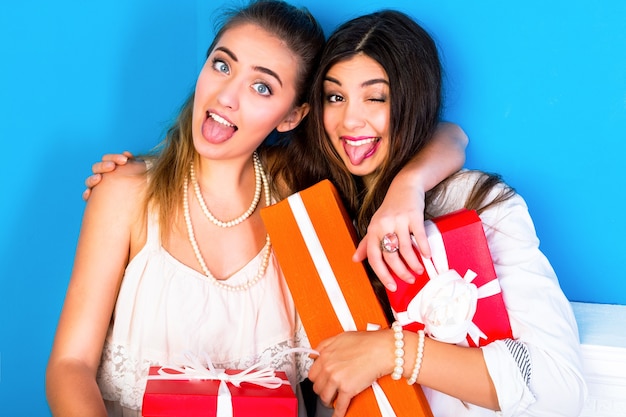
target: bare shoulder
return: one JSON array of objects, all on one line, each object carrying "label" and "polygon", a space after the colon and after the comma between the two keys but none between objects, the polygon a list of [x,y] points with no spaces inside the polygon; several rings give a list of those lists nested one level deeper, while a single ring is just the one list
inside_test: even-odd
[{"label": "bare shoulder", "polygon": [[126,165],[118,166],[114,171],[103,174],[101,183],[93,189],[94,198],[98,194],[114,194],[120,197],[126,195],[130,197],[142,192],[147,185],[147,170],[145,162],[141,161],[129,161]]},{"label": "bare shoulder", "polygon": [[114,171],[103,174],[102,181],[98,185],[93,188],[91,195],[88,201],[86,211],[91,212],[98,213],[110,219],[111,216],[115,216],[119,220],[124,216],[130,216],[126,220],[136,219],[143,207],[147,188],[147,175],[145,162],[133,162],[117,167]]},{"label": "bare shoulder", "polygon": [[130,160],[124,165],[117,166],[114,171],[102,174],[103,176],[103,181],[119,181],[124,179],[129,181],[136,180],[144,180],[146,177],[147,167],[145,162],[141,160]]},{"label": "bare shoulder", "polygon": [[120,265],[125,262],[127,257],[137,252],[145,244],[146,195],[148,183],[146,169],[144,163],[133,163],[117,167],[115,171],[104,174],[101,182],[93,189],[85,208],[81,230],[81,242],[85,242],[85,247],[91,248],[95,246],[101,251],[104,247],[110,254],[121,249]]}]

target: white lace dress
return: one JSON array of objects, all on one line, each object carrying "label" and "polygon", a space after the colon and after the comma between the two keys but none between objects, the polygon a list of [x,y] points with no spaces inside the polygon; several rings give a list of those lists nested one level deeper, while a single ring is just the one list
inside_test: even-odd
[{"label": "white lace dress", "polygon": [[[207,353],[218,368],[244,369],[258,362],[266,363],[279,352],[294,347],[309,347],[309,343],[295,310],[294,304],[273,252],[264,278],[246,291],[227,291],[216,286],[203,275],[173,258],[160,244],[158,223],[153,214],[149,219],[147,242],[145,246],[129,264],[122,282],[113,317],[105,343],[97,379],[110,416],[139,416],[149,366],[175,364],[181,353],[187,351],[197,355]],[[310,361],[306,355],[284,355],[270,364],[275,368],[286,372],[293,387],[305,377]],[[262,260],[262,251],[226,282],[230,285],[242,284],[254,277]],[[301,415],[305,415],[301,402]]]}]

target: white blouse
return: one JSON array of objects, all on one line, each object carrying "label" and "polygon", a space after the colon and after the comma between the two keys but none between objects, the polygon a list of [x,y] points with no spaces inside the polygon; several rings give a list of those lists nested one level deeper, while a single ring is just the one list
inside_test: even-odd
[{"label": "white blouse", "polygon": [[[182,353],[189,352],[199,357],[206,353],[217,368],[243,369],[260,362],[286,372],[293,387],[304,378],[310,361],[306,355],[288,354],[269,362],[277,353],[293,347],[309,347],[309,343],[295,310],[294,304],[273,252],[265,276],[246,291],[228,291],[217,286],[200,273],[175,259],[160,244],[158,223],[155,214],[150,214],[147,243],[127,266],[104,347],[97,380],[111,416],[139,415],[148,371],[151,365],[178,364]],[[264,255],[262,251],[226,282],[230,285],[243,284],[255,276]]]},{"label": "white blouse", "polygon": [[[586,395],[586,385],[583,377],[580,347],[577,325],[570,304],[561,289],[554,271],[547,259],[539,249],[539,241],[525,201],[517,193],[513,198],[486,210],[480,215],[509,316],[514,339],[520,343],[497,341],[481,348],[491,377],[495,386],[501,411],[496,412],[472,405],[431,389],[423,387],[435,417],[484,416],[578,416]],[[478,173],[467,171],[451,184],[446,194],[437,200],[429,209],[435,217],[462,208],[469,192],[478,178]]]}]

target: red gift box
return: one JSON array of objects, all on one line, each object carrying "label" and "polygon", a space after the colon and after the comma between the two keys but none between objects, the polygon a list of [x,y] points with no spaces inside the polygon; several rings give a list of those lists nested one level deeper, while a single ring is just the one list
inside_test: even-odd
[{"label": "red gift box", "polygon": [[[355,230],[335,188],[329,181],[325,180],[261,211],[262,217],[271,238],[273,247],[309,340],[314,348],[323,340],[347,330],[368,330],[370,324],[386,328],[388,324],[384,313],[372,288],[363,264],[351,261],[352,255],[355,251]],[[390,415],[385,410],[387,406],[392,408],[397,417],[432,417],[432,413],[421,387],[417,384],[409,385],[404,381],[394,381],[388,374],[353,398],[347,412],[347,417],[377,416]]]},{"label": "red gift box", "polygon": [[[286,382],[275,388],[268,388],[248,382],[242,382],[239,387],[231,383],[217,379],[185,379],[180,372],[171,373],[163,372],[165,368],[154,366],[149,369],[149,375],[143,399],[142,416],[147,417],[220,417],[224,416],[241,417],[297,417],[298,402],[284,372],[275,372],[275,376]],[[225,370],[225,374],[234,375],[241,371]]]},{"label": "red gift box", "polygon": [[433,338],[447,342],[468,346],[483,346],[497,339],[512,338],[510,323],[480,218],[474,210],[463,209],[426,221],[425,227],[432,253],[432,262],[425,260],[426,273],[419,275],[415,274],[415,284],[409,284],[395,277],[398,288],[395,292],[387,292],[394,314],[406,330],[416,331],[423,328]]}]

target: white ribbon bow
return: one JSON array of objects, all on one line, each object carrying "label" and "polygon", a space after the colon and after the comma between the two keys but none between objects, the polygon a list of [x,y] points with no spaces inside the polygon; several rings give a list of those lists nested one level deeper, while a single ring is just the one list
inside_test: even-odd
[{"label": "white ribbon bow", "polygon": [[424,323],[426,333],[434,339],[448,343],[467,345],[466,339],[468,335],[477,347],[481,338],[487,339],[487,335],[473,322],[478,300],[501,292],[499,281],[495,279],[478,287],[472,282],[477,275],[474,271],[468,269],[463,277],[454,269],[449,269],[447,257],[441,234],[433,223],[427,221],[425,225],[433,253],[433,258],[439,267],[436,269],[431,259],[421,258],[430,280],[411,301],[404,312],[394,312],[395,317],[403,326],[415,322]]},{"label": "white ribbon bow", "polygon": [[182,354],[184,365],[169,365],[160,367],[158,371],[158,375],[150,375],[148,379],[190,380],[218,380],[230,383],[239,388],[242,382],[248,382],[265,388],[274,389],[289,382],[282,379],[275,375],[275,370],[270,367],[261,367],[263,364],[256,364],[242,371],[232,374],[227,374],[224,369],[216,368],[207,354],[203,354],[207,364],[205,367],[198,358],[190,352],[186,352]]},{"label": "white ribbon bow", "polygon": [[[204,352],[203,356],[206,362],[206,367],[198,357],[190,352],[184,352],[180,361],[184,365],[173,365],[163,366],[159,368],[156,375],[149,375],[147,379],[156,380],[219,380],[216,417],[233,417],[232,396],[227,384],[230,383],[239,388],[242,382],[246,382],[270,389],[275,389],[290,382],[277,377],[274,369],[259,363],[237,373],[227,374],[224,369],[216,368],[208,355]],[[272,357],[270,361],[277,357],[292,353],[319,353],[313,349],[301,348],[292,348],[283,351]]]}]

